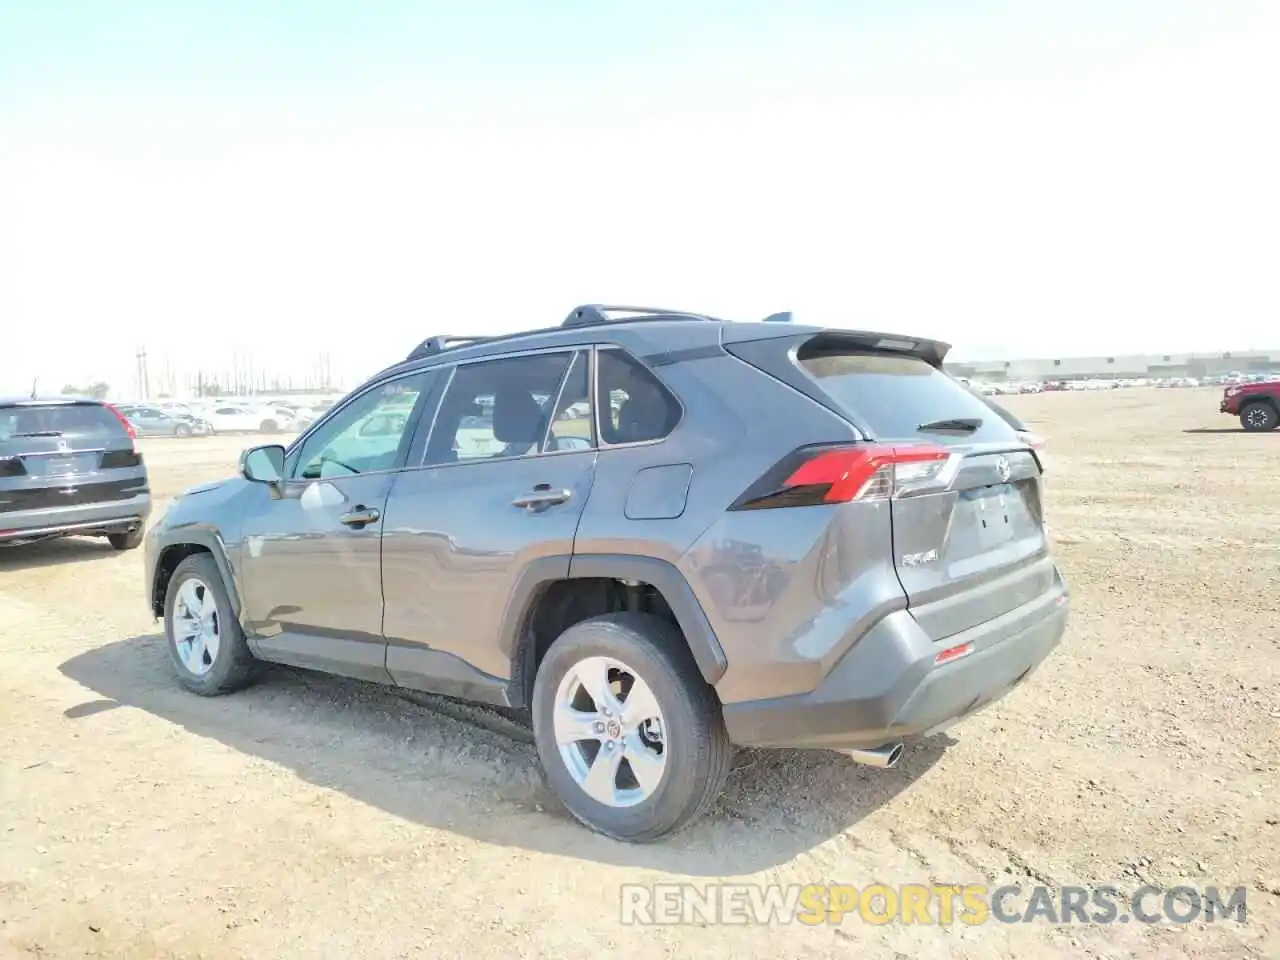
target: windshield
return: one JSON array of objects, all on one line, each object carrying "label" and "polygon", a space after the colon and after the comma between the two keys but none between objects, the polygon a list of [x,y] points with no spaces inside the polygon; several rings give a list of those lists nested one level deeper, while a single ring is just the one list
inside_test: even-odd
[{"label": "windshield", "polygon": [[1012,440],[1018,420],[969,390],[948,375],[916,357],[848,349],[804,350],[798,352],[797,362],[846,415],[866,425],[877,439],[925,439],[941,443]]}]

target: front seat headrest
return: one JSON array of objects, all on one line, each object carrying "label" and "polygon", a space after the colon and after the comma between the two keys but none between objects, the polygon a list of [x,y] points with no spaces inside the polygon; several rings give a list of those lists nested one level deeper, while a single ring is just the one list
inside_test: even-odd
[{"label": "front seat headrest", "polygon": [[534,446],[541,442],[546,425],[544,411],[528,391],[517,388],[499,388],[495,396],[493,412],[493,429],[495,438],[504,444]]}]

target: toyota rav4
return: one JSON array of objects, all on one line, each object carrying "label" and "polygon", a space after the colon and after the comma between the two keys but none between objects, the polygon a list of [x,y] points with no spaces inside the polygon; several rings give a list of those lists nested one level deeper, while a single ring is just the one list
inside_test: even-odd
[{"label": "toyota rav4", "polygon": [[265,445],[244,452],[239,477],[195,487],[180,498],[146,536],[145,592],[180,682],[196,694],[223,694],[248,684],[265,660],[527,711],[544,775],[569,813],[596,831],[627,841],[655,841],[691,821],[718,797],[735,746],[825,748],[877,767],[893,766],[907,746],[973,714],[1023,682],[1061,640],[1067,619],[1067,588],[1048,551],[1037,451],[1006,417],[941,371],[948,345],[926,339],[796,325],[785,315],[743,324],[667,309],[585,306],[558,327],[493,338],[432,338],[349,395],[288,446]]}]

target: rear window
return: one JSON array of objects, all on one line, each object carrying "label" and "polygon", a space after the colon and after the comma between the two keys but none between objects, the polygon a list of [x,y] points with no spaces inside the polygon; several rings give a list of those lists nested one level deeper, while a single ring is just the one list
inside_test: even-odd
[{"label": "rear window", "polygon": [[[906,355],[844,350],[805,351],[802,347],[796,361],[843,413],[867,426],[877,439],[928,439],[935,442],[1008,441],[1020,425],[1017,419],[964,387],[947,374],[920,359]],[[982,422],[973,432],[920,431],[920,425],[952,419],[976,419]]]},{"label": "rear window", "polygon": [[0,442],[13,443],[25,438],[39,437],[84,440],[113,440],[128,436],[126,430],[117,417],[103,405],[79,403],[75,404],[24,404],[0,408]]}]

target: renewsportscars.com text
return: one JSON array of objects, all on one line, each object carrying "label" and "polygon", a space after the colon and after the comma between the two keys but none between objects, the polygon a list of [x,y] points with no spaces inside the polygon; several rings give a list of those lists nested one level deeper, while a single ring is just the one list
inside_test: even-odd
[{"label": "renewsportscars.com text", "polygon": [[702,885],[688,884],[624,885],[621,890],[621,922],[639,925],[711,924],[840,924],[848,920],[876,925],[895,923],[927,925],[1006,923],[1091,924],[1215,923],[1223,920],[1246,921],[1246,888],[1230,888],[1178,886],[1165,889],[1147,885],[1128,892],[1115,887],[990,886],[983,884],[873,884],[863,887],[848,885],[766,885],[739,883]]}]

